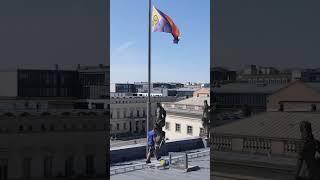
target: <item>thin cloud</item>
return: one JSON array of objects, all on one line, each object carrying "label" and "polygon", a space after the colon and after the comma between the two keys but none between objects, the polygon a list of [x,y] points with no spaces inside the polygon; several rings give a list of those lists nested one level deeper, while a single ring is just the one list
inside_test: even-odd
[{"label": "thin cloud", "polygon": [[124,43],[115,50],[116,53],[121,53],[133,46],[135,45],[135,42],[131,41],[126,42]]}]

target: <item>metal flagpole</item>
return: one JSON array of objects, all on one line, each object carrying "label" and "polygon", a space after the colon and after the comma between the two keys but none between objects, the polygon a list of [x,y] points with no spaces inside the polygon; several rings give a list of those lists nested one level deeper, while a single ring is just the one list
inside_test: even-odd
[{"label": "metal flagpole", "polygon": [[[148,19],[148,53],[148,94],[147,111],[147,129],[146,127],[147,133],[147,142],[148,140],[149,122],[150,121],[151,113],[151,99],[150,95],[151,89],[151,0],[149,0],[149,7],[148,14],[149,12]],[[148,153],[148,141],[147,144],[146,149]]]}]

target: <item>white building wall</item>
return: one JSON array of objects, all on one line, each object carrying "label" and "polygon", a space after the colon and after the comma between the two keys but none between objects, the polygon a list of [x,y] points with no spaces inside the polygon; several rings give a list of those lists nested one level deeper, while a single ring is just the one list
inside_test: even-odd
[{"label": "white building wall", "polygon": [[[200,134],[200,128],[203,128],[202,123],[200,118],[193,118],[181,116],[179,116],[167,114],[166,121],[166,123],[169,123],[169,129],[165,129],[167,128],[165,126],[163,129],[166,133],[166,138],[169,138],[170,140],[186,138],[187,137],[198,137]],[[187,131],[187,126],[192,126],[192,134],[188,134]],[[180,128],[181,128],[180,132],[177,132],[176,129],[176,124],[180,124]]]}]

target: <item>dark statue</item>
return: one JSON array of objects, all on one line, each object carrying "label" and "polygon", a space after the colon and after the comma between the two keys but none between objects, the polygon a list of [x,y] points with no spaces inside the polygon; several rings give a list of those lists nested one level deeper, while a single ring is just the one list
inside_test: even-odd
[{"label": "dark statue", "polygon": [[159,145],[161,145],[161,143],[165,137],[165,132],[161,129],[165,126],[166,112],[163,107],[162,107],[160,103],[157,103],[156,116],[155,125],[159,131],[158,134],[160,136],[157,136],[157,142],[155,142]]},{"label": "dark statue", "polygon": [[320,165],[320,160],[317,158],[315,156],[317,152],[320,153],[320,143],[318,140],[314,139],[314,137],[312,133],[311,123],[307,121],[302,121],[300,124],[300,130],[302,142],[302,146],[299,152],[299,156],[297,164],[296,180],[319,180],[320,178]]},{"label": "dark statue", "polygon": [[207,99],[206,101],[205,99],[204,104],[202,119],[202,123],[204,130],[205,128],[205,133],[206,133],[208,138],[209,138],[210,130],[210,119],[209,115],[210,111],[210,108],[207,102]]}]

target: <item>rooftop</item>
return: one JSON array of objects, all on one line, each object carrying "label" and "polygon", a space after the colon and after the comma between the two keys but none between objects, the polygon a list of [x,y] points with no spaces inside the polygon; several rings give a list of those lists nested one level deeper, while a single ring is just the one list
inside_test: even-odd
[{"label": "rooftop", "polygon": [[253,136],[273,138],[288,139],[300,139],[299,123],[304,120],[309,121],[312,125],[312,127],[315,138],[320,139],[320,131],[318,131],[320,128],[320,113],[314,112],[265,112],[240,120],[236,121],[232,123],[215,128],[215,133],[220,134],[232,135],[243,136]]},{"label": "rooftop", "polygon": [[276,85],[270,84],[263,86],[259,86],[255,84],[245,83],[227,83],[229,84],[220,85],[222,86],[218,88],[216,86],[213,90],[214,93],[259,93],[270,94],[276,91],[285,86],[284,84]]},{"label": "rooftop", "polygon": [[[200,168],[199,170],[190,172],[186,172],[182,170],[171,167],[167,169],[158,168],[160,164],[156,160],[152,159],[152,163],[149,165],[145,165],[145,159],[134,161],[116,164],[110,167],[111,180],[126,180],[124,179],[137,180],[145,179],[152,180],[164,180],[162,179],[171,180],[175,180],[178,176],[180,180],[181,179],[188,180],[201,179],[205,180],[206,179],[210,179],[210,150],[211,149],[207,148],[200,149],[191,151],[185,151],[188,152],[189,166],[199,166]],[[169,159],[169,157],[165,155],[164,159]],[[173,158],[178,158],[177,156]]]},{"label": "rooftop", "polygon": [[203,106],[204,106],[204,100],[208,100],[207,101],[210,106],[210,97],[190,97],[192,98],[188,98],[180,101],[178,101],[173,104],[188,105]]}]

